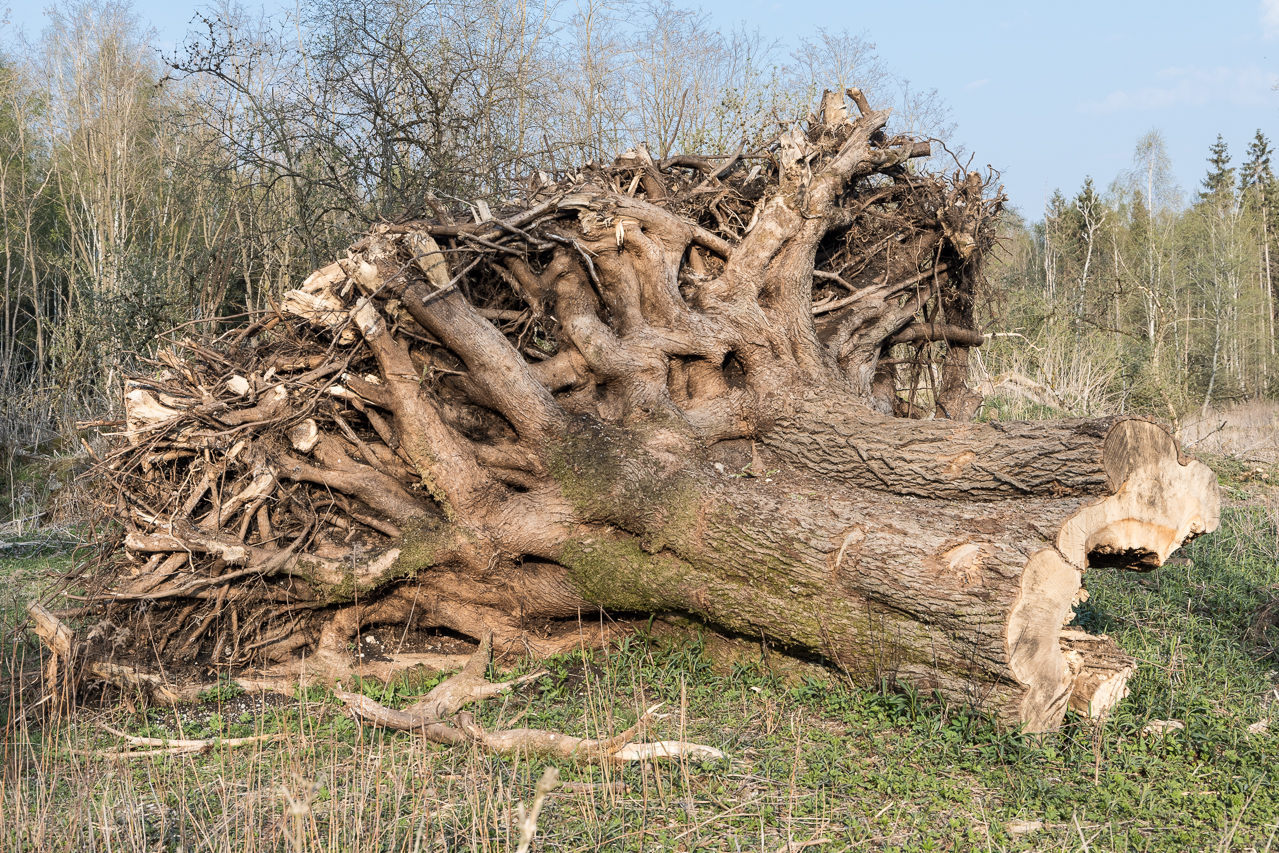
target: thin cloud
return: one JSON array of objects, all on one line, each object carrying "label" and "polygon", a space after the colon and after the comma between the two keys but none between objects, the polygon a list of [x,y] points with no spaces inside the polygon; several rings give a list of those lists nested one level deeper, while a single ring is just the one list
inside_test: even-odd
[{"label": "thin cloud", "polygon": [[[1253,108],[1274,106],[1276,102],[1275,88],[1279,81],[1279,74],[1254,67],[1244,68],[1221,67],[1209,69],[1190,67],[1165,69],[1155,74],[1158,85],[1113,91],[1100,100],[1080,102],[1079,111],[1096,114],[1106,114],[1160,110],[1172,107],[1197,107],[1212,103],[1228,103],[1237,107]],[[1266,1],[1279,9],[1279,0]]]},{"label": "thin cloud", "polygon": [[1279,35],[1279,0],[1263,0],[1260,4],[1260,19],[1263,29],[1263,38],[1272,39]]},{"label": "thin cloud", "polygon": [[[985,86],[991,82],[988,78],[981,78],[983,79],[976,80],[969,83],[965,86],[965,90],[974,90]],[[1275,1],[1279,3],[1279,0]]]}]

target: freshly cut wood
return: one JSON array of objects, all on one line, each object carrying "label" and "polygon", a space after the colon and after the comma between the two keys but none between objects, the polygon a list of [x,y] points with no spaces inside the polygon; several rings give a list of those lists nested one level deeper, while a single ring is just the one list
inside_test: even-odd
[{"label": "freshly cut wood", "polygon": [[227,389],[231,391],[238,396],[243,397],[247,396],[252,389],[252,384],[249,379],[238,375],[234,375],[227,380],[226,385]]},{"label": "freshly cut wood", "polygon": [[124,400],[126,419],[126,433],[135,445],[144,431],[179,417],[181,413],[179,410],[163,405],[152,392],[142,388],[134,388],[126,393]]},{"label": "freshly cut wood", "polygon": [[1107,435],[1102,461],[1111,493],[1105,500],[1086,506],[1063,525],[1056,545],[1063,555],[1077,565],[1111,565],[1150,569],[1160,566],[1184,541],[1217,528],[1219,521],[1219,500],[1215,475],[1205,466],[1181,456],[1173,436],[1152,424],[1129,420],[1116,424]]},{"label": "freshly cut wood", "polygon": [[1090,635],[1079,629],[1067,629],[1062,632],[1061,645],[1065,653],[1067,664],[1074,676],[1074,686],[1069,703],[1071,710],[1093,719],[1104,718],[1128,693],[1127,682],[1136,669],[1137,661],[1134,657],[1121,651],[1104,635]]},{"label": "freshly cut wood", "polygon": [[317,325],[337,332],[339,345],[349,345],[357,339],[355,332],[347,327],[347,319],[343,297],[338,292],[347,277],[340,263],[336,262],[310,275],[300,288],[288,291],[280,303],[286,313],[303,318]]},{"label": "freshly cut wood", "polygon": [[291,429],[288,434],[289,439],[294,449],[304,453],[309,453],[319,441],[320,436],[317,424],[314,419],[309,418]]}]

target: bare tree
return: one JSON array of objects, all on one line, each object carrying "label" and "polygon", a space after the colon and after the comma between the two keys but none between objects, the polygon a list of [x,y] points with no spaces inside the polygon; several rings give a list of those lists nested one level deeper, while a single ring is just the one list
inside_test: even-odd
[{"label": "bare tree", "polygon": [[45,190],[51,176],[48,147],[43,145],[36,124],[43,101],[25,63],[6,58],[0,71],[0,215],[3,226],[4,276],[4,332],[0,347],[0,381],[13,397],[14,388],[33,382],[37,388],[43,386],[47,344],[46,313],[52,301],[43,263],[48,261],[38,249],[42,209],[46,208]]},{"label": "bare tree", "polygon": [[645,135],[645,140],[659,158],[664,159],[675,151],[681,132],[700,122],[694,116],[701,113],[722,93],[717,86],[715,70],[722,60],[722,39],[712,28],[708,13],[679,8],[670,0],[655,0],[643,8],[642,22],[632,35],[631,63],[627,72],[628,98],[636,123],[636,129]]},{"label": "bare tree", "polygon": [[161,71],[150,43],[152,34],[142,28],[127,6],[111,2],[79,2],[48,10],[49,23],[38,42],[28,47],[28,59],[41,87],[40,135],[50,151],[49,183],[66,236],[61,249],[48,257],[57,270],[57,383],[63,394],[102,391],[119,380],[125,354],[173,320],[169,266],[183,251],[183,214],[165,169],[173,153],[171,129],[164,126],[167,92],[157,86]]},{"label": "bare tree", "polygon": [[624,32],[624,21],[632,4],[626,0],[582,0],[569,7],[569,17],[558,44],[557,65],[561,73],[556,108],[561,117],[562,159],[557,162],[552,151],[548,164],[551,168],[576,162],[603,162],[630,145],[626,101],[618,96],[628,64],[629,43]]},{"label": "bare tree", "polygon": [[864,34],[855,34],[845,29],[836,32],[823,27],[819,29],[814,37],[802,39],[798,47],[792,54],[791,78],[794,88],[806,95],[799,101],[807,107],[824,88],[841,93],[851,87],[857,87],[879,102],[888,102],[892,99],[893,75],[877,53],[875,44],[867,40]]}]

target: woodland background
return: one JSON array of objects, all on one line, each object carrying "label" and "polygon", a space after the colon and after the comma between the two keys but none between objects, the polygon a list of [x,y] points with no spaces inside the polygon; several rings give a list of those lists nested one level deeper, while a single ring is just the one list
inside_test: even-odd
[{"label": "woodland background", "polygon": [[[166,339],[230,329],[340,253],[373,222],[420,214],[479,218],[538,182],[646,141],[653,154],[730,152],[768,140],[779,122],[804,120],[823,89],[859,85],[875,106],[894,106],[892,126],[945,142],[920,169],[967,166],[941,95],[912,89],[863,36],[818,29],[792,53],[758,32],[718,30],[708,17],[670,2],[583,0],[548,7],[509,0],[304,0],[290,17],[261,17],[229,4],[207,9],[176,56],[161,55],[145,25],[122,4],[57,4],[47,29],[26,41],[0,27],[0,522],[0,728],[4,733],[0,826],[5,850],[516,850],[515,803],[532,801],[541,765],[435,748],[405,734],[359,728],[327,690],[267,699],[225,686],[173,710],[123,700],[57,721],[31,713],[18,676],[43,662],[23,623],[26,604],[75,571],[89,552],[75,519],[40,530],[98,434],[84,421],[109,422],[119,410],[123,380]],[[855,687],[839,673],[663,620],[610,649],[555,657],[538,683],[483,712],[484,726],[523,724],[587,735],[614,734],[652,700],[667,703],[653,736],[715,742],[733,757],[722,765],[565,771],[593,793],[555,795],[542,815],[538,849],[1234,850],[1270,848],[1279,829],[1279,573],[1279,405],[1275,331],[1279,206],[1270,142],[1262,132],[1212,147],[1200,187],[1179,189],[1158,131],[1136,140],[1130,169],[1054,194],[1043,211],[1008,211],[979,315],[989,340],[973,353],[971,382],[987,396],[979,419],[1143,412],[1175,426],[1193,453],[1212,448],[1226,503],[1221,532],[1201,538],[1159,573],[1094,572],[1077,625],[1109,634],[1142,662],[1128,699],[1100,724],[1072,715],[1061,732],[1032,739],[917,691]],[[258,747],[120,763],[114,728],[157,739],[270,737]],[[436,680],[358,687],[382,703],[413,701]]]},{"label": "woodland background", "polygon": [[[284,16],[257,16],[230,2],[208,7],[194,19],[183,47],[167,56],[126,4],[94,2],[55,5],[38,37],[8,36],[0,46],[0,275],[4,280],[0,340],[0,443],[11,473],[14,456],[75,445],[75,423],[118,409],[121,378],[166,335],[198,335],[268,303],[345,248],[369,223],[449,209],[455,215],[480,217],[542,180],[591,160],[606,161],[641,140],[659,157],[684,151],[721,153],[758,144],[780,122],[803,120],[823,89],[859,85],[874,103],[895,106],[893,128],[947,141],[955,128],[939,93],[915,90],[881,60],[864,36],[818,29],[789,54],[761,32],[717,29],[708,16],[668,1],[597,0],[546,6],[510,0],[315,0]],[[1279,199],[1269,139],[1259,130],[1253,140],[1217,140],[1200,187],[1186,193],[1177,186],[1158,130],[1136,140],[1131,167],[1104,184],[1089,177],[1078,191],[1053,194],[1042,214],[1008,212],[980,324],[990,338],[975,361],[973,381],[989,398],[979,418],[1148,413],[1179,428],[1222,407],[1279,396],[1275,332],[1277,271],[1269,242],[1279,224]],[[921,169],[966,166],[967,154],[934,145],[936,153]]]}]

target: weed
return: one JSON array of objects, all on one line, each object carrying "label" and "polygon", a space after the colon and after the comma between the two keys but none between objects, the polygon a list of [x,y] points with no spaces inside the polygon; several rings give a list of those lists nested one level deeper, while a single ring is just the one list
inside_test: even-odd
[{"label": "weed", "polygon": [[229,675],[219,676],[214,686],[207,690],[198,693],[199,701],[216,703],[232,699],[243,694],[243,690]]}]

